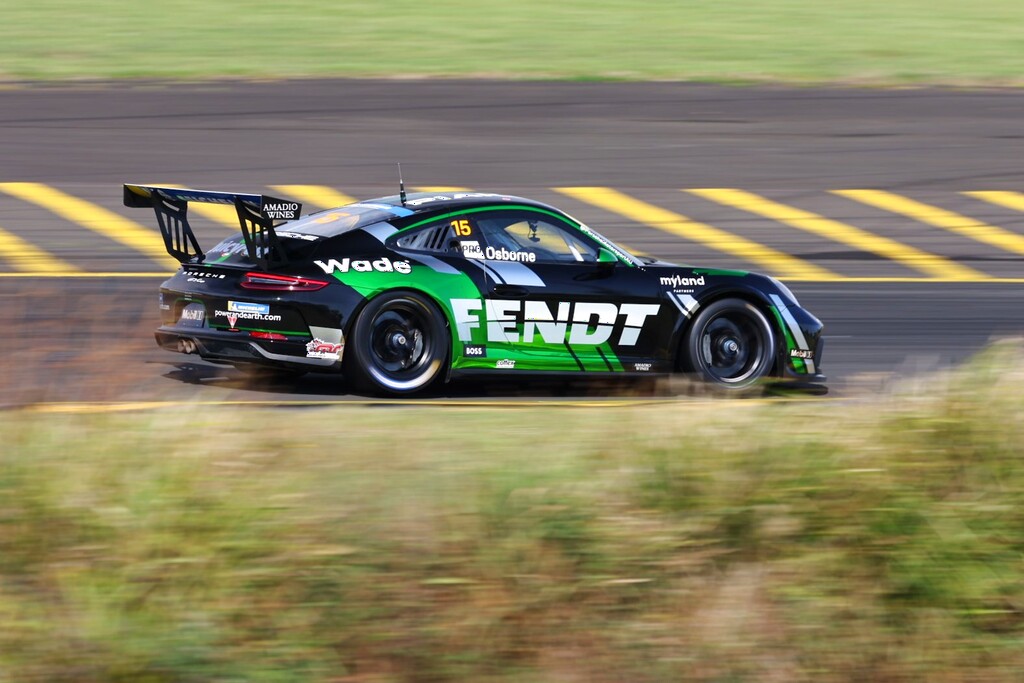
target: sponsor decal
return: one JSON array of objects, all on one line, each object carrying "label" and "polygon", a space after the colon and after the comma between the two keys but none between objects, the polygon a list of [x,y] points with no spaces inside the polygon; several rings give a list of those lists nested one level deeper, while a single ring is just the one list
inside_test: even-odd
[{"label": "sponsor decal", "polygon": [[467,357],[486,357],[486,345],[481,345],[465,344],[463,355]]},{"label": "sponsor decal", "polygon": [[209,272],[189,270],[191,271],[183,271],[183,274],[192,278],[219,279],[225,279],[226,275],[224,274],[217,274]]},{"label": "sponsor decal", "polygon": [[623,304],[580,302],[556,302],[554,312],[545,301],[491,299],[450,299],[459,340],[465,343],[472,342],[473,329],[481,329],[486,341],[493,343],[536,343],[561,344],[567,342],[571,345],[601,345],[612,339],[614,328],[621,323],[621,330],[615,342],[620,346],[635,346],[648,318],[657,315],[661,304]]},{"label": "sponsor decal", "polygon": [[226,257],[227,256],[239,254],[247,254],[247,247],[243,241],[233,241],[237,238],[230,238],[217,245],[210,251],[210,255],[219,254]]},{"label": "sponsor decal", "polygon": [[501,195],[490,193],[481,193],[467,192],[465,193],[454,193],[450,195],[444,195],[440,194],[423,198],[409,199],[406,203],[407,206],[416,206],[437,201],[445,201],[454,199],[469,198],[476,198],[497,197]]},{"label": "sponsor decal", "polygon": [[[293,239],[297,239],[307,241],[315,241],[321,238],[316,235],[286,231],[277,231],[276,233],[279,237],[283,237]],[[333,216],[330,220],[336,220],[338,216]],[[326,222],[321,220],[320,220],[316,222]]]},{"label": "sponsor decal", "polygon": [[228,301],[228,310],[232,312],[245,313],[269,314],[270,310],[270,306],[267,304],[263,304],[244,302]]},{"label": "sponsor decal", "polygon": [[515,367],[516,360],[510,359],[501,359],[496,362],[495,367],[502,369],[511,369]]},{"label": "sponsor decal", "polygon": [[[223,260],[231,256],[239,255],[244,256],[248,256],[248,251],[247,247],[243,241],[234,242],[234,238],[229,238],[213,248],[207,255],[208,258],[216,257],[217,261]],[[269,247],[258,246],[255,251],[257,258],[261,257],[270,251]]]},{"label": "sponsor decal", "polygon": [[790,351],[790,357],[794,358],[809,359],[813,359],[815,353],[811,350],[803,349],[794,349]]},{"label": "sponsor decal", "polygon": [[318,260],[313,262],[323,270],[325,274],[332,274],[336,271],[346,273],[351,271],[360,272],[393,272],[408,275],[411,271],[411,264],[407,261],[391,261],[387,256],[376,260],[351,260],[347,257],[340,260],[330,259],[326,262]]},{"label": "sponsor decal", "polygon": [[491,260],[525,262],[532,263],[536,261],[536,254],[528,252],[510,251],[503,247],[499,249],[488,246],[484,252],[484,259]]},{"label": "sponsor decal", "polygon": [[685,277],[678,274],[660,278],[660,284],[664,286],[678,288],[683,287],[705,286],[705,277],[702,275],[698,277]]},{"label": "sponsor decal", "polygon": [[283,220],[290,221],[299,218],[301,210],[301,204],[297,202],[293,202],[264,196],[261,200],[261,205],[260,210],[262,215],[271,220]]},{"label": "sponsor decal", "polygon": [[478,241],[472,240],[463,240],[460,244],[464,258],[477,259],[481,259],[485,258],[484,253],[480,246]]},{"label": "sponsor decal", "polygon": [[652,367],[652,363],[643,362],[634,363],[634,371],[641,372],[649,372]]},{"label": "sponsor decal", "polygon": [[341,343],[334,343],[326,342],[318,338],[315,338],[306,344],[306,356],[310,358],[315,358],[335,360],[339,360],[340,356],[340,352],[343,346]]},{"label": "sponsor decal", "polygon": [[204,305],[201,303],[193,302],[186,305],[182,311],[178,323],[180,326],[197,328],[204,326],[206,313]]},{"label": "sponsor decal", "polygon": [[216,310],[214,314],[214,318],[226,318],[233,328],[237,320],[249,320],[261,322],[279,322],[283,319],[280,315],[249,311],[232,311]]},{"label": "sponsor decal", "polygon": [[159,295],[159,306],[160,310],[170,310],[170,304],[165,303],[164,294],[161,292]]}]

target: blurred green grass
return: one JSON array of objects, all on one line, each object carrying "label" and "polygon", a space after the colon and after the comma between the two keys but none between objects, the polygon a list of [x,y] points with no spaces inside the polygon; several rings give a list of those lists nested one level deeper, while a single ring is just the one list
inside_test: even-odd
[{"label": "blurred green grass", "polygon": [[737,400],[627,408],[337,408],[310,410],[171,409],[139,414],[66,415],[0,414],[0,681],[785,681],[1017,680],[1024,664],[1024,468],[1021,463],[1024,348],[1004,343],[961,371],[864,402],[765,403]]},{"label": "blurred green grass", "polygon": [[644,0],[630,3],[570,0],[556,3],[535,0],[466,2],[446,0],[430,3],[305,0],[283,3],[260,0],[170,0],[158,3],[125,3],[112,0],[45,0],[19,4],[9,0],[0,6],[0,79],[163,78],[346,76],[356,77],[487,76],[506,78],[600,79],[879,84],[1020,85],[1024,71],[1024,3],[1014,0],[969,3],[958,0],[737,0],[733,2]]}]

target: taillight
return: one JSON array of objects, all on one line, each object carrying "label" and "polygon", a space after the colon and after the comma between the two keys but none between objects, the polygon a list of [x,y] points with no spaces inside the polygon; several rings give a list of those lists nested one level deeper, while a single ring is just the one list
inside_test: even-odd
[{"label": "taillight", "polygon": [[288,276],[264,273],[248,272],[240,282],[240,286],[247,289],[283,291],[315,291],[321,289],[329,284],[329,282],[293,276]]},{"label": "taillight", "polygon": [[249,333],[251,337],[259,339],[272,340],[278,340],[282,341],[287,340],[286,336],[280,333],[259,331],[253,331]]}]

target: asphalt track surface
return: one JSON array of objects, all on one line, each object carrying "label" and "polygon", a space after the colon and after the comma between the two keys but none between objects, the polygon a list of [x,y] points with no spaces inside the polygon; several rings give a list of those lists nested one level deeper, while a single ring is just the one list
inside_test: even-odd
[{"label": "asphalt track surface", "polygon": [[[22,87],[0,91],[0,182],[31,181],[77,188],[114,207],[123,181],[164,181],[224,190],[308,183],[338,187],[363,198],[395,192],[395,161],[401,161],[409,186],[461,186],[541,196],[629,244],[628,237],[571,201],[557,201],[545,188],[568,186],[610,186],[653,199],[689,187],[733,187],[789,197],[810,196],[837,188],[871,188],[927,194],[1024,189],[1024,94],[1016,92],[882,91],[720,87],[676,84],[548,83],[432,81],[303,81],[295,82],[183,84],[144,83]],[[60,401],[321,401],[350,399],[338,378],[315,375],[285,386],[241,379],[236,373],[155,349],[150,332],[157,322],[155,293],[160,277],[120,278],[0,278],[0,345],[5,405]],[[954,262],[982,264],[1002,282],[856,281],[791,283],[802,303],[826,322],[825,372],[830,376],[831,397],[871,395],[896,378],[912,377],[961,362],[998,337],[1024,334],[1024,273],[1021,255],[973,253],[967,248],[945,254]],[[503,384],[482,387],[454,386],[440,396],[465,401],[672,396],[676,387]],[[0,196],[0,222],[8,228],[15,218],[46,235],[52,219]],[[705,263],[668,235],[653,232],[640,245],[644,251],[677,260]],[[883,261],[838,251],[818,257],[856,264],[863,276],[891,274]],[[96,251],[90,270],[119,270],[105,267],[106,254]],[[89,255],[89,244],[70,241],[64,249]]]}]

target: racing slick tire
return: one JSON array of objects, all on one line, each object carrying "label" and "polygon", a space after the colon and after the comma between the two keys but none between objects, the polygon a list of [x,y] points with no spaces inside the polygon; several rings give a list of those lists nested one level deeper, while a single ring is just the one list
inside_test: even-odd
[{"label": "racing slick tire", "polygon": [[435,305],[424,296],[413,292],[402,291],[385,293],[371,300],[356,319],[346,348],[345,371],[349,380],[355,387],[375,393],[394,396],[411,394],[425,389],[444,374],[444,366],[450,343],[445,319]]},{"label": "racing slick tire", "polygon": [[771,372],[775,362],[777,341],[773,328],[764,313],[746,300],[728,298],[712,302],[697,315],[684,340],[684,359],[686,367],[700,380],[715,388],[732,392],[748,390]]}]

